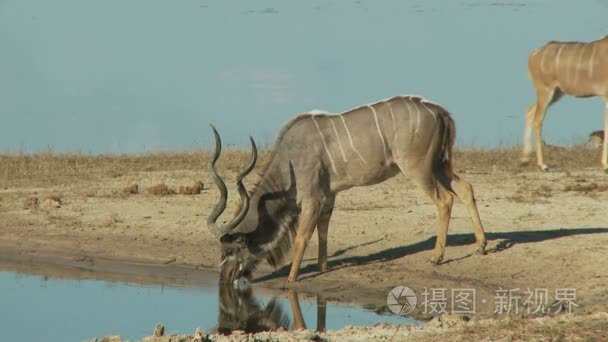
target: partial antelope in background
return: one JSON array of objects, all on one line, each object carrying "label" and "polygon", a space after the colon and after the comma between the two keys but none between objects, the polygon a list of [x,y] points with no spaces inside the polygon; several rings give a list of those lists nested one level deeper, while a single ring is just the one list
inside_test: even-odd
[{"label": "partial antelope in background", "polygon": [[220,226],[215,222],[226,206],[227,196],[226,186],[214,167],[221,150],[221,140],[216,129],[212,126],[216,142],[215,153],[210,163],[210,171],[220,191],[220,201],[209,216],[207,223],[209,229],[218,236],[222,245],[220,269],[220,282],[236,282],[242,277],[250,278],[256,264],[264,259],[276,267],[295,241],[293,260],[288,280],[292,282],[296,280],[306,246],[316,226],[319,240],[318,263],[321,271],[327,271],[327,240],[328,228],[337,193],[353,187],[377,184],[401,172],[413,178],[434,202],[439,212],[439,228],[434,251],[429,261],[436,263],[442,262],[454,194],[464,202],[472,221],[479,253],[485,253],[486,240],[471,185],[461,179],[453,172],[451,158],[455,135],[455,125],[448,111],[437,104],[416,96],[399,96],[376,103],[359,107],[338,115],[311,113],[301,114],[287,123],[278,135],[271,158],[259,182],[250,193],[245,188],[241,180],[253,169],[257,159],[257,150],[251,137],[252,155],[249,163],[237,178],[237,187],[243,203],[236,217],[227,224]]},{"label": "partial antelope in background", "polygon": [[603,130],[598,130],[589,134],[589,142],[595,147],[600,147],[603,145],[605,134]]},{"label": "partial antelope in background", "polygon": [[608,139],[606,135],[608,131],[608,35],[602,39],[587,43],[581,42],[550,42],[530,54],[528,62],[529,75],[536,91],[536,102],[527,109],[522,162],[528,164],[532,150],[531,143],[532,125],[534,125],[536,145],[537,163],[541,170],[547,171],[549,167],[544,163],[542,148],[542,125],[547,108],[553,103],[557,101],[565,94],[580,97],[602,96],[605,101],[605,113],[604,118],[605,126],[601,161],[604,171],[608,173]]}]

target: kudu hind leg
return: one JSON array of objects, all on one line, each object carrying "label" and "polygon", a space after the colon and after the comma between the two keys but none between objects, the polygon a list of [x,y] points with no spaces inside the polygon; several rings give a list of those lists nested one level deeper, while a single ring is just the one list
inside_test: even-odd
[{"label": "kudu hind leg", "polygon": [[528,165],[530,161],[530,157],[532,150],[532,146],[531,142],[532,136],[532,127],[534,123],[534,117],[536,109],[536,105],[534,104],[527,108],[525,121],[524,140],[524,144],[522,156],[520,161],[522,165]]},{"label": "kudu hind leg", "polygon": [[443,187],[439,182],[439,180],[432,177],[425,177],[418,180],[421,188],[433,201],[438,209],[439,221],[439,226],[437,234],[435,247],[432,255],[429,261],[434,264],[439,264],[443,259],[445,251],[449,222],[451,215],[451,211],[453,203],[453,195]]},{"label": "kudu hind leg", "polygon": [[608,173],[608,96],[606,96],[605,99],[604,127],[604,133],[601,153],[602,155],[602,160],[601,160],[603,168],[605,173]]},{"label": "kudu hind leg", "polygon": [[483,227],[477,206],[473,188],[471,184],[463,180],[454,174],[448,181],[448,188],[465,204],[470,218],[472,222],[477,246],[477,252],[482,255],[485,254],[485,249],[487,244]]}]

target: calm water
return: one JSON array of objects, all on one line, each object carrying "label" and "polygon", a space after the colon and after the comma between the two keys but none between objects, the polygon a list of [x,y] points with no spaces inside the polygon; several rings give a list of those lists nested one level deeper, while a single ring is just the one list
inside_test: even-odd
[{"label": "calm water", "polygon": [[[274,300],[269,294],[237,293],[228,289],[220,292],[214,282],[198,287],[178,287],[92,280],[69,280],[48,278],[0,271],[0,326],[3,341],[80,341],[86,338],[120,335],[124,338],[137,339],[151,334],[156,324],[163,323],[166,333],[193,333],[198,325],[207,331],[219,327],[224,331],[237,328],[244,329],[244,321],[249,328],[255,328],[264,316],[270,327],[282,326],[286,329],[292,328],[294,323],[292,307],[287,294],[281,293]],[[307,327],[312,330],[319,328],[336,329],[348,325],[372,325],[379,322],[402,324],[417,324],[413,320],[402,316],[382,315],[354,306],[321,303],[321,309],[326,305],[325,322],[317,322],[319,300],[302,299],[300,295],[299,306]],[[273,315],[263,313],[265,309]]]},{"label": "calm water", "polygon": [[[527,56],[531,50],[551,40],[595,40],[608,33],[608,0],[547,0],[519,1],[473,0],[300,1],[120,0],[93,1],[71,0],[2,0],[0,10],[0,149],[40,150],[50,146],[58,150],[105,152],[138,151],[161,148],[209,147],[212,142],[207,124],[214,121],[228,144],[247,145],[246,134],[253,134],[261,144],[271,142],[281,124],[297,113],[316,108],[337,112],[398,94],[418,93],[445,105],[456,117],[459,144],[486,146],[519,142],[523,133],[523,111],[533,100],[533,91],[527,76]],[[549,112],[544,131],[548,143],[571,143],[602,127],[603,107],[601,99],[564,99]]]}]

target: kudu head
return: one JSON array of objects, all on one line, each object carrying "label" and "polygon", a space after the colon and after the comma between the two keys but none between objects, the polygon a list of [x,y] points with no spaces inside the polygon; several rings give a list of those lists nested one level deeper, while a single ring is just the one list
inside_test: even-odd
[{"label": "kudu head", "polygon": [[209,166],[209,170],[220,192],[220,200],[207,219],[207,225],[209,230],[218,237],[222,246],[220,269],[220,283],[231,283],[238,285],[239,280],[243,278],[250,280],[255,266],[256,256],[251,252],[246,234],[234,230],[243,222],[243,221],[249,209],[250,200],[250,196],[242,181],[245,176],[251,172],[255,165],[257,160],[257,148],[253,139],[250,137],[252,151],[250,160],[243,170],[238,174],[236,182],[238,191],[242,202],[238,213],[230,222],[218,225],[216,222],[218,218],[226,208],[228,194],[226,186],[224,182],[215,169],[215,164],[220,155],[221,149],[221,139],[215,127],[211,125],[215,139],[215,152]]}]

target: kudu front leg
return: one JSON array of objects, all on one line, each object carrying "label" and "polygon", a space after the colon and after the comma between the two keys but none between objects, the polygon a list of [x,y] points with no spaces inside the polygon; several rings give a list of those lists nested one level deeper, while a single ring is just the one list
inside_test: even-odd
[{"label": "kudu front leg", "polygon": [[288,279],[288,282],[296,282],[299,270],[299,269],[303,256],[304,252],[316,225],[318,220],[321,206],[317,203],[303,203],[300,217],[300,221],[295,239],[293,259],[291,268]]},{"label": "kudu front leg", "polygon": [[288,296],[290,304],[292,310],[292,314],[294,321],[294,330],[298,330],[307,329],[306,324],[302,314],[301,308],[299,304],[299,301],[297,293],[295,290],[292,289],[288,291]]},{"label": "kudu front leg", "polygon": [[537,100],[535,106],[534,119],[534,126],[535,138],[536,150],[537,164],[541,171],[545,172],[550,171],[548,167],[544,162],[543,150],[542,127],[545,115],[548,107],[553,99],[555,90],[545,90],[541,91],[537,91]]}]

